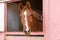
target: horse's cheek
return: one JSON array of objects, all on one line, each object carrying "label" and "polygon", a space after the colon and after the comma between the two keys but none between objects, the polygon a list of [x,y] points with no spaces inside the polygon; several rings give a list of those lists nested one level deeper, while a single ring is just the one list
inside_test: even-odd
[{"label": "horse's cheek", "polygon": [[25,24],[24,20],[24,16],[22,14],[21,17],[21,21],[23,26],[26,26],[23,24]]}]

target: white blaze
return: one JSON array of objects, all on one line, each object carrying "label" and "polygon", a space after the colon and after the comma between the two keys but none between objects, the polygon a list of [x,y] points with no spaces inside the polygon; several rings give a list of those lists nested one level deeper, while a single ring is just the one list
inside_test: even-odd
[{"label": "white blaze", "polygon": [[28,23],[27,18],[27,11],[24,11],[25,19],[26,31],[29,31]]}]

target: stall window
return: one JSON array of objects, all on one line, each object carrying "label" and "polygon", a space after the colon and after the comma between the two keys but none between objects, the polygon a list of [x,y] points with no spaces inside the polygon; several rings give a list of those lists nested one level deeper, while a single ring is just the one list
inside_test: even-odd
[{"label": "stall window", "polygon": [[[7,27],[5,29],[8,35],[9,34],[14,34],[12,33],[16,34],[14,33],[18,34],[18,32],[22,34],[24,33],[23,30],[23,26],[21,20],[20,11],[21,11],[19,6],[19,2],[10,2],[8,3],[7,4],[7,9],[6,14],[7,12],[7,18],[6,16],[7,20]],[[42,15],[43,17],[43,12],[42,8],[43,10],[42,5],[42,0],[37,0],[39,1],[35,0],[31,0],[29,1],[31,4],[31,8],[35,10],[33,11],[35,11]],[[33,32],[34,31],[31,32],[33,36],[34,34],[34,33],[39,35],[42,34],[43,34],[43,21],[41,21],[41,27],[39,28],[40,30]],[[26,2],[24,1],[21,2],[25,5]]]}]

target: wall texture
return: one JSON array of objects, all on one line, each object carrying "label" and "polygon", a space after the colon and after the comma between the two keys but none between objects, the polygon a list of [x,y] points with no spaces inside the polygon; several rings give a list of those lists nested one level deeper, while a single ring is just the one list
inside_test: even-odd
[{"label": "wall texture", "polygon": [[[60,40],[60,0],[48,0],[50,1],[46,0],[45,1],[45,5],[47,1],[48,7],[46,4],[45,8],[49,8],[44,10],[47,10],[45,11],[46,15],[44,16],[48,16],[46,18],[46,25],[47,23],[45,34],[46,40]],[[48,15],[47,13],[48,11]],[[47,11],[47,12],[46,13],[46,11]]]}]

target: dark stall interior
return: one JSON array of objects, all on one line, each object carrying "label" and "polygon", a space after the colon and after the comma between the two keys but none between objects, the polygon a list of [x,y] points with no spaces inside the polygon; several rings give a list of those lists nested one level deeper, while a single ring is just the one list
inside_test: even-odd
[{"label": "dark stall interior", "polygon": [[[19,2],[21,2],[25,5],[27,1],[27,0],[21,0],[23,1],[12,2],[8,3],[7,8],[8,12],[7,10],[8,14],[8,30],[6,31],[11,32],[19,32],[23,30],[21,20],[20,15],[19,17],[20,13]],[[42,13],[42,0],[28,0],[30,2],[31,6],[32,9],[36,10],[41,13]],[[42,30],[43,30],[43,29],[42,28]]]},{"label": "dark stall interior", "polygon": [[[30,2],[32,10],[33,9],[35,9],[42,12],[42,0],[27,0]],[[26,0],[22,0],[22,2],[25,6],[25,3],[28,1]]]}]

